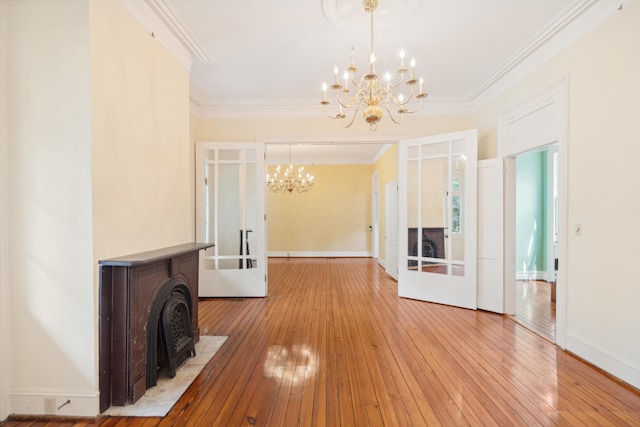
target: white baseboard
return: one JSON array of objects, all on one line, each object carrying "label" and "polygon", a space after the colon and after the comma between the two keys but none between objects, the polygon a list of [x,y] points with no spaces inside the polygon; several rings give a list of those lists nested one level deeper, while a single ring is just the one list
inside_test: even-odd
[{"label": "white baseboard", "polygon": [[635,366],[629,361],[622,360],[604,349],[600,348],[596,345],[574,335],[567,333],[566,338],[566,349],[583,359],[612,375],[636,388],[640,389],[640,366]]},{"label": "white baseboard", "polygon": [[325,251],[308,251],[310,252],[300,251],[285,252],[279,251],[269,251],[267,255],[269,257],[372,257],[372,252],[362,251]]},{"label": "white baseboard", "polygon": [[377,260],[379,265],[383,267],[386,271],[386,261],[384,259],[378,258]]},{"label": "white baseboard", "polygon": [[99,393],[88,394],[41,393],[14,392],[11,395],[11,407],[10,412],[14,415],[40,415],[70,417],[96,417],[99,413]]}]

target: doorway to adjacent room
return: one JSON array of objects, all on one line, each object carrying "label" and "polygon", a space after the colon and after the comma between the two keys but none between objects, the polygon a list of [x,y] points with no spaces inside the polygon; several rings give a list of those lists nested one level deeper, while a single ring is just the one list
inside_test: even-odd
[{"label": "doorway to adjacent room", "polygon": [[558,154],[557,143],[539,149],[527,151],[516,156],[516,237],[515,252],[516,274],[516,295],[515,320],[550,341],[555,342],[556,299],[556,270],[558,227],[557,203],[558,191],[557,179],[558,175]]}]

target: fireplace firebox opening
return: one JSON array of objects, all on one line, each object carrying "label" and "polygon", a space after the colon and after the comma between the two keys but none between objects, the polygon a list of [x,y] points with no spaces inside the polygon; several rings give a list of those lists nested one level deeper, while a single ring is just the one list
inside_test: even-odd
[{"label": "fireplace firebox opening", "polygon": [[191,328],[191,294],[188,286],[182,278],[172,278],[162,286],[153,302],[147,325],[147,356],[146,371],[147,389],[157,384],[158,375],[164,373],[173,378],[178,368],[190,357],[195,356],[195,344]]}]

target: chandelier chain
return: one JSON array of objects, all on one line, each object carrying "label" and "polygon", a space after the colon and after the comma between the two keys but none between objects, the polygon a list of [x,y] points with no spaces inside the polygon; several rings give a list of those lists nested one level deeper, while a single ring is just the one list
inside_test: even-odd
[{"label": "chandelier chain", "polygon": [[373,12],[373,8],[370,13],[370,53],[374,55],[374,25]]}]

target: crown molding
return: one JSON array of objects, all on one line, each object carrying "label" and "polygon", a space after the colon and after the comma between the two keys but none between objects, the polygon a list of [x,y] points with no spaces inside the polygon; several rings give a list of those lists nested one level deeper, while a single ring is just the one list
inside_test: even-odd
[{"label": "crown molding", "polygon": [[225,101],[210,101],[197,97],[191,96],[191,114],[197,118],[206,119],[258,118],[267,118],[316,117],[322,115],[322,110],[318,103],[314,100],[306,99],[273,99],[269,100],[261,99],[249,99]]},{"label": "crown molding", "polygon": [[291,134],[265,133],[256,135],[256,141],[269,144],[359,144],[370,144],[374,143],[385,144],[394,144],[401,140],[409,138],[409,134],[405,132],[386,132],[376,133],[350,132],[348,133],[331,133],[319,134],[315,133],[303,134]]},{"label": "crown molding", "polygon": [[211,62],[212,60],[205,51],[192,36],[177,16],[173,8],[164,0],[146,0],[152,10],[156,13],[169,29],[194,58],[204,62]]},{"label": "crown molding", "polygon": [[192,63],[192,56],[197,56],[197,54],[190,50],[187,42],[176,35],[176,29],[175,25],[169,25],[166,21],[166,16],[159,12],[157,4],[154,8],[154,3],[165,3],[161,0],[118,0],[119,4],[148,32],[185,68],[190,71]]},{"label": "crown molding", "polygon": [[[221,119],[244,118],[313,118],[326,117],[323,109],[317,99],[286,99],[256,100],[208,101],[203,98],[196,92],[192,90],[190,96],[191,115],[199,119]],[[471,104],[465,100],[454,97],[429,97],[420,110],[411,115],[454,115],[471,113]]]},{"label": "crown molding", "polygon": [[546,43],[550,42],[551,38],[576,17],[599,0],[576,0],[566,8],[540,31],[518,52],[486,79],[468,93],[467,98],[473,100],[477,98],[491,87],[502,79],[502,78],[532,55]]},{"label": "crown molding", "polygon": [[[529,42],[498,69],[464,96],[430,96],[419,111],[414,115],[444,115],[471,114],[517,83],[528,74],[596,28],[618,12],[633,3],[635,0],[575,0],[532,38]],[[317,100],[304,99],[272,100],[243,100],[217,101],[205,99],[192,90],[191,95],[191,112],[194,117],[201,119],[256,118],[280,118],[325,117],[322,108],[319,108]]]},{"label": "crown molding", "polygon": [[595,29],[625,7],[631,4],[635,0],[623,0],[612,2],[608,0],[575,0],[552,21],[534,36],[532,40],[490,76],[467,94],[466,99],[471,103],[472,111],[477,110],[514,85],[543,64]]}]

